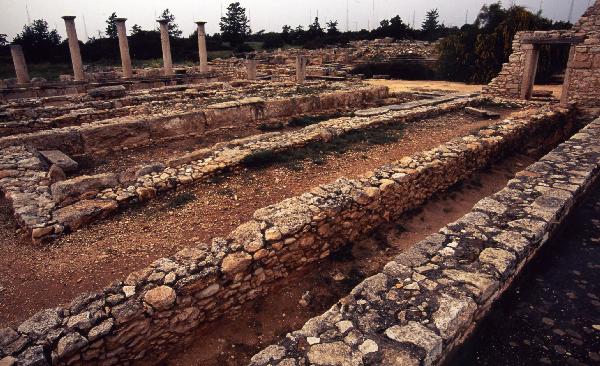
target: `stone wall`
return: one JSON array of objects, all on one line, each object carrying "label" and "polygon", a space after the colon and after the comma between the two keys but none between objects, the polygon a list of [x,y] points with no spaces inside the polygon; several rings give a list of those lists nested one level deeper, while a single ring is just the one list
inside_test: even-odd
[{"label": "stone wall", "polygon": [[[15,328],[0,329],[0,362],[10,365],[67,365],[123,364],[135,360],[153,360],[162,351],[189,337],[191,330],[199,324],[239,310],[240,304],[268,293],[274,282],[296,270],[328,257],[331,252],[368,233],[374,228],[419,205],[434,193],[447,188],[504,155],[524,149],[535,136],[547,136],[564,128],[570,117],[568,110],[541,107],[539,112],[495,123],[475,134],[453,140],[436,148],[384,166],[356,180],[340,179],[333,183],[320,186],[304,194],[254,212],[252,220],[241,225],[225,238],[216,238],[210,243],[184,249],[171,257],[162,259],[99,292],[83,295],[66,306],[42,311]],[[488,282],[456,270],[451,274],[455,281],[467,281],[466,289],[474,291]],[[538,200],[535,213],[546,215],[545,207],[563,202],[558,199]],[[567,189],[575,189],[585,176],[579,173],[575,179],[560,180]],[[573,160],[564,164],[575,164],[573,172],[582,172],[587,163]],[[494,212],[503,206],[493,201],[481,207]],[[392,334],[400,338],[408,329],[395,327]],[[410,325],[420,334],[430,335],[420,327]],[[421,286],[406,282],[405,291]],[[552,175],[553,182],[564,176],[558,171]],[[277,355],[285,356],[287,350],[279,346]],[[363,317],[363,322],[375,321],[374,315]],[[436,351],[440,348],[439,336],[433,344]],[[372,344],[362,342],[362,348],[373,349]],[[449,302],[445,309],[453,309],[454,302]],[[528,226],[530,222],[522,221],[519,227]],[[361,306],[369,302],[367,298],[360,300]],[[461,243],[452,246],[462,250]],[[454,253],[451,248],[442,253]],[[517,249],[521,241],[515,240]],[[415,280],[423,280],[415,274]]]},{"label": "stone wall", "polygon": [[569,65],[568,69],[570,81],[568,85],[570,100],[587,109],[591,109],[593,115],[600,115],[600,1],[597,0],[585,13],[579,21],[574,25],[573,30],[578,34],[585,34],[586,38],[583,43],[576,46],[572,61]]},{"label": "stone wall", "polygon": [[279,344],[268,347],[251,359],[251,366],[348,365],[431,365],[442,364],[446,356],[469,336],[477,322],[564,220],[570,210],[600,174],[600,119],[593,122],[579,133],[512,179],[504,189],[476,204],[472,212],[415,245],[389,262],[380,273],[365,280],[353,289],[351,293],[322,315],[308,321],[301,330],[290,333]]},{"label": "stone wall", "polygon": [[0,148],[8,146],[21,145],[31,146],[39,150],[60,150],[70,155],[87,154],[103,154],[115,149],[138,147],[156,143],[163,139],[179,137],[200,136],[209,130],[217,129],[234,121],[238,126],[251,125],[256,126],[260,123],[272,119],[285,119],[304,114],[335,112],[355,109],[381,100],[388,96],[388,88],[369,86],[343,91],[304,96],[295,96],[265,100],[261,98],[246,98],[235,101],[214,104],[187,112],[172,113],[145,117],[126,117],[88,123],[82,125],[41,131],[31,133],[0,137]]},{"label": "stone wall", "polygon": [[574,102],[583,109],[591,109],[593,115],[597,115],[600,110],[600,1],[597,0],[574,26],[571,30],[563,30],[524,32],[518,32],[513,41],[513,52],[498,75],[484,88],[484,92],[491,95],[513,98],[520,98],[522,94],[522,86],[525,75],[527,48],[534,47],[532,43],[525,44],[524,39],[534,39],[537,44],[551,44],[565,38],[581,37],[583,40],[581,44],[572,44],[572,51],[566,72],[566,86],[568,90],[568,102]]},{"label": "stone wall", "polygon": [[329,120],[291,132],[263,134],[216,144],[212,149],[201,149],[182,156],[172,158],[167,164],[157,163],[140,167],[133,175],[102,174],[91,176],[81,176],[51,184],[49,171],[47,175],[32,172],[38,179],[24,179],[30,173],[25,169],[16,170],[17,159],[13,157],[16,152],[21,152],[21,160],[39,159],[33,147],[7,148],[5,154],[0,155],[0,164],[5,163],[5,179],[0,180],[0,192],[5,191],[24,236],[29,237],[35,243],[45,242],[107,216],[119,208],[125,208],[130,205],[148,201],[157,195],[235,168],[243,163],[244,159],[261,152],[275,153],[293,149],[315,142],[327,142],[336,137],[354,131],[410,121],[419,118],[446,113],[463,108],[467,105],[482,103],[484,99],[457,94],[421,101],[365,110],[356,112],[357,116]]},{"label": "stone wall", "polygon": [[124,86],[129,90],[138,90],[173,85],[193,83],[206,83],[219,81],[218,76],[213,74],[210,75],[200,74],[194,75],[176,75],[168,77],[163,76],[151,77],[145,77],[132,80],[120,80],[97,82],[81,82],[69,81],[47,82],[33,83],[29,86],[16,85],[12,86],[6,85],[0,88],[0,102],[8,101],[13,99],[30,98],[37,98],[86,93],[90,89],[103,86],[120,85]]}]

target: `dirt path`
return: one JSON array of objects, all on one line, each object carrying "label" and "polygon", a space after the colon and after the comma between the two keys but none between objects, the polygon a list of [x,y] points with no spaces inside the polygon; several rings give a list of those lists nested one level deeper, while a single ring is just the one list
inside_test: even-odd
[{"label": "dirt path", "polygon": [[[422,81],[418,80],[414,81],[410,80],[386,80],[376,79],[374,80],[367,80],[366,83],[373,85],[384,85],[389,87],[391,92],[408,92],[416,90],[437,90],[463,92],[481,92],[483,85],[444,81]],[[555,98],[560,99],[562,91],[562,85],[534,85],[534,90],[550,90]]]},{"label": "dirt path", "polygon": [[341,177],[354,177],[391,161],[434,147],[455,137],[463,136],[492,122],[457,113],[407,124],[400,132],[402,137],[397,141],[374,145],[364,144],[353,145],[346,153],[328,155],[319,160],[305,160],[300,164],[281,164],[261,169],[243,171],[224,178],[217,182],[196,185],[160,198],[143,207],[128,210],[111,218],[64,237],[48,247],[40,248],[19,241],[14,233],[15,227],[6,208],[0,210],[0,285],[4,290],[0,292],[0,325],[16,324],[41,309],[67,302],[81,293],[100,289],[114,280],[122,279],[131,272],[144,267],[154,260],[171,254],[187,246],[229,233],[236,226],[249,219],[255,210],[304,192],[317,185],[330,182]]},{"label": "dirt path", "polygon": [[[290,277],[268,296],[268,301],[261,299],[243,306],[243,315],[234,319],[226,317],[198,329],[191,344],[164,360],[164,365],[175,366],[230,366],[247,364],[251,356],[263,348],[280,340],[289,332],[301,328],[307,320],[324,312],[345,295],[361,280],[379,272],[392,257],[415,243],[436,232],[445,225],[458,219],[471,210],[473,205],[481,199],[500,190],[515,173],[534,161],[526,156],[512,156],[491,169],[476,174],[470,179],[431,199],[420,209],[406,215],[398,221],[381,228],[371,238],[358,242],[349,250],[333,256],[333,260],[321,263],[318,270],[312,267]],[[299,303],[302,297],[309,299],[307,307]]]}]

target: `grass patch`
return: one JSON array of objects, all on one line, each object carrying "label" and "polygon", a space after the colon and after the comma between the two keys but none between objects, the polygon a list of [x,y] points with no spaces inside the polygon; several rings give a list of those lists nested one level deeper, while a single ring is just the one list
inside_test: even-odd
[{"label": "grass patch", "polygon": [[326,161],[326,156],[343,154],[351,150],[365,151],[371,146],[383,145],[393,143],[399,141],[403,134],[403,125],[390,126],[359,131],[355,131],[341,136],[335,137],[331,142],[315,142],[300,148],[280,152],[276,152],[269,150],[259,150],[249,155],[242,160],[241,164],[246,167],[252,169],[260,169],[277,164],[282,164],[291,170],[298,171],[303,169],[302,161],[307,161],[317,165],[324,165]]}]

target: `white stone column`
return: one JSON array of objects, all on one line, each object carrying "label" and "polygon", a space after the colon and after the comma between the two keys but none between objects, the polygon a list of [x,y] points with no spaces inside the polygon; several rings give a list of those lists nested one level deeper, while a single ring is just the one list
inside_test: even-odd
[{"label": "white stone column", "polygon": [[296,57],[296,79],[297,83],[304,83],[306,79],[306,72],[307,60],[306,56],[300,55]]},{"label": "white stone column", "polygon": [[247,76],[248,80],[256,80],[257,76],[257,68],[258,60],[255,59],[255,55],[251,54],[248,54],[247,57],[246,61],[247,71]]},{"label": "white stone column", "polygon": [[65,23],[68,40],[69,47],[74,74],[75,81],[81,81],[85,80],[85,76],[84,76],[82,59],[75,25],[75,16],[63,16],[62,18]]},{"label": "white stone column", "polygon": [[30,82],[27,65],[25,59],[21,45],[13,44],[10,48],[18,84],[26,84]]},{"label": "white stone column", "polygon": [[118,18],[115,19],[118,36],[120,52],[122,64],[122,73],[124,78],[131,78],[133,75],[132,65],[130,55],[128,43],[126,27],[125,23],[127,19],[125,18]]},{"label": "white stone column", "polygon": [[202,21],[196,22],[197,26],[198,38],[199,60],[200,64],[200,72],[208,72],[208,57],[206,43],[206,37],[205,26],[206,22]]},{"label": "white stone column", "polygon": [[169,34],[168,29],[169,21],[164,19],[158,20],[160,26],[161,44],[162,48],[163,60],[163,70],[165,76],[170,76],[174,74],[173,67],[171,52]]}]

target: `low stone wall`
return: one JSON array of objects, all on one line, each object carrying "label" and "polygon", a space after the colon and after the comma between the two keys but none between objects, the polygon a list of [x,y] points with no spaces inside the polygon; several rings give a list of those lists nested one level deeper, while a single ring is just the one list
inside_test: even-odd
[{"label": "low stone wall", "polygon": [[268,347],[251,359],[251,366],[284,365],[430,365],[441,364],[449,353],[463,342],[491,306],[566,217],[571,208],[600,174],[600,119],[593,122],[569,140],[519,174],[501,191],[476,203],[472,212],[415,245],[389,262],[382,272],[365,280],[324,314],[308,321],[301,330],[289,334],[279,344]]},{"label": "low stone wall", "polygon": [[68,154],[101,154],[118,148],[133,148],[159,142],[164,139],[185,136],[200,136],[206,132],[233,123],[241,127],[248,124],[256,124],[271,119],[282,119],[304,114],[321,113],[359,108],[387,97],[388,93],[387,87],[373,87],[369,86],[351,90],[305,96],[293,96],[288,98],[265,100],[258,98],[247,98],[237,101],[213,104],[207,107],[189,112],[138,118],[132,117],[95,122],[83,125],[10,136],[0,138],[0,148],[8,146],[21,145],[31,146],[39,150],[60,150]]},{"label": "low stone wall", "polygon": [[199,324],[239,310],[241,304],[269,292],[275,281],[311,263],[327,258],[331,252],[366,234],[381,224],[420,204],[434,193],[445,189],[504,155],[525,148],[534,136],[546,136],[563,128],[569,118],[569,111],[544,107],[537,113],[532,113],[523,119],[509,119],[495,123],[473,135],[453,140],[436,148],[384,166],[356,180],[340,179],[334,183],[320,186],[304,194],[256,211],[252,220],[241,225],[225,238],[215,238],[210,245],[202,244],[182,250],[173,256],[155,261],[150,267],[133,273],[123,282],[116,282],[102,291],[83,295],[67,306],[42,311],[13,329],[0,329],[0,360],[6,364],[30,365],[123,364],[136,360],[153,360],[162,351],[190,336],[190,331]]},{"label": "low stone wall", "polygon": [[106,82],[77,82],[73,81],[40,83],[29,86],[11,86],[4,88],[0,88],[0,102],[16,99],[29,98],[38,98],[85,93],[90,89],[104,86],[119,85],[123,85],[129,90],[137,90],[155,88],[172,85],[196,83],[206,83],[219,81],[219,76],[215,74],[198,74],[196,75],[179,75],[142,78],[131,80],[118,80]]},{"label": "low stone wall", "polygon": [[[441,97],[431,100],[405,103],[401,105],[370,109],[356,112],[359,117],[351,117],[329,120],[293,132],[264,134],[217,144],[211,149],[203,149],[175,158],[168,162],[168,167],[160,163],[142,167],[131,177],[109,173],[92,176],[82,176],[52,184],[47,177],[40,176],[35,180],[22,180],[24,172],[7,175],[4,181],[0,180],[0,192],[6,187],[10,188],[9,198],[19,224],[25,236],[29,236],[34,243],[50,241],[63,233],[76,230],[89,223],[107,216],[119,208],[125,208],[132,204],[148,201],[160,193],[210,177],[239,166],[247,158],[257,153],[267,151],[273,153],[294,149],[318,141],[326,142],[338,136],[354,131],[387,125],[445,113],[463,108],[469,104],[481,103],[483,99],[470,99],[460,94]],[[12,155],[15,151],[23,151],[22,159],[40,159],[34,154],[35,148],[7,149],[6,158],[7,170],[15,171]],[[5,159],[0,155],[0,163]],[[38,187],[32,190],[31,186]]]}]

